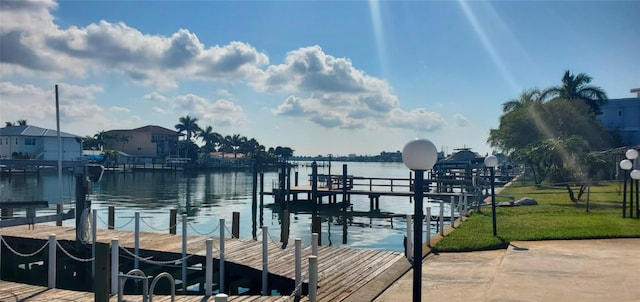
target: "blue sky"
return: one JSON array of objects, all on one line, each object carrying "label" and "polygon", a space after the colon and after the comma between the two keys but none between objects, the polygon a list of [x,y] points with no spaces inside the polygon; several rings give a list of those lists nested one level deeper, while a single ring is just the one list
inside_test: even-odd
[{"label": "blue sky", "polygon": [[54,84],[60,85],[61,130],[81,136],[92,135],[101,130],[124,129],[156,124],[172,130],[180,117],[188,114],[199,119],[198,123],[224,135],[240,134],[257,140],[267,147],[286,146],[293,148],[296,155],[339,154],[372,154],[399,150],[412,138],[423,137],[432,140],[439,150],[450,152],[455,148],[468,147],[481,153],[491,152],[485,141],[491,128],[497,128],[502,103],[516,97],[525,89],[558,85],[565,70],[587,74],[613,98],[631,97],[630,88],[640,88],[640,1],[212,1],[0,1],[0,122],[26,119],[29,124],[55,129]]}]

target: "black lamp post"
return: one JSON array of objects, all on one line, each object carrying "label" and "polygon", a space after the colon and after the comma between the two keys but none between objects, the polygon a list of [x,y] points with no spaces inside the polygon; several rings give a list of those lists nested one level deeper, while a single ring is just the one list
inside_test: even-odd
[{"label": "black lamp post", "polygon": [[[628,172],[632,167],[633,165],[631,161],[627,159],[623,159],[619,164],[619,166],[623,171],[623,177],[624,181],[623,190],[623,197],[622,206],[623,210],[622,215],[623,218],[626,218],[627,198],[627,188]],[[630,202],[632,202],[634,197],[630,197]],[[629,214],[632,215],[632,213]]]},{"label": "black lamp post", "polygon": [[424,171],[432,168],[437,159],[437,150],[434,144],[430,141],[426,139],[416,139],[407,143],[404,147],[402,153],[403,164],[415,172],[414,197],[415,201],[414,206],[414,234],[413,245],[414,249],[413,272],[413,302],[421,301],[422,258],[422,230],[424,217],[423,212],[424,182]]},{"label": "black lamp post", "polygon": [[[640,179],[640,170],[636,169],[632,171],[631,171],[630,175],[632,179],[632,181],[635,180],[636,194],[635,198],[636,200],[636,218],[640,218],[640,191],[639,187]],[[633,196],[630,197],[630,202],[633,203]],[[633,214],[629,215],[632,216]]]},{"label": "black lamp post", "polygon": [[492,222],[493,236],[496,237],[497,235],[496,211],[495,192],[495,168],[498,164],[498,160],[496,156],[491,155],[486,157],[484,161],[485,166],[490,169],[491,185],[491,194],[492,216]]}]

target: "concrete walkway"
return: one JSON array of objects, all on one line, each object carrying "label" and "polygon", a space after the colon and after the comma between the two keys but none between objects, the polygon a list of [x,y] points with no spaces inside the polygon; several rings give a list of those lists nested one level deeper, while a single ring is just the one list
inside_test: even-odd
[{"label": "concrete walkway", "polygon": [[[422,301],[572,301],[640,301],[640,239],[607,239],[603,240],[544,241],[515,242],[506,250],[487,251],[464,253],[443,253],[438,255],[430,254],[423,263],[422,292]],[[409,271],[374,301],[412,301],[412,271]]]}]

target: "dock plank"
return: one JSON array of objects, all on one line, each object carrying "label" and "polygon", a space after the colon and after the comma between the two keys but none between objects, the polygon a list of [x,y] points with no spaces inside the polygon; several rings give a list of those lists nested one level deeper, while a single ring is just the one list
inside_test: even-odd
[{"label": "dock plank", "polygon": [[[398,270],[391,270],[395,276],[385,276],[388,268],[398,266],[399,262],[406,261],[401,253],[366,249],[320,246],[318,250],[318,270],[319,276],[318,295],[319,301],[340,301],[355,298],[351,296],[372,280],[382,276],[386,279],[391,279],[405,272]],[[260,271],[262,267],[262,242],[250,239],[246,240],[225,238],[225,261]],[[269,274],[295,280],[295,245],[291,241],[284,250],[282,244],[270,238],[267,244],[269,256],[268,260]],[[182,252],[182,236],[147,232],[140,232],[140,244],[141,256],[150,253],[166,253],[165,259],[172,259],[172,255],[179,259]],[[73,228],[48,225],[37,225],[35,230],[30,230],[25,226],[1,228],[0,235],[5,236],[39,240],[44,244],[50,234],[56,234],[58,240],[75,240],[75,232]],[[99,229],[97,235],[98,242],[109,243],[114,238],[118,238],[120,246],[132,252],[134,247],[134,236],[133,232]],[[206,256],[206,238],[202,236],[187,236],[187,251],[188,255]],[[39,300],[51,291],[43,287],[12,285],[2,283],[4,291],[14,288],[38,294]],[[302,249],[302,268],[303,282],[308,283],[308,257],[311,253],[311,245],[304,245]],[[275,301],[284,297],[236,296],[229,301]],[[93,295],[89,298],[80,294],[58,292],[61,296],[76,301],[86,301],[93,299]],[[214,261],[218,261],[219,238],[212,238],[214,248],[213,253]],[[169,297],[158,296],[157,301],[163,301]],[[373,288],[381,292],[385,288]],[[305,296],[300,301],[307,301]],[[203,301],[201,296],[197,301]],[[8,251],[4,248],[3,253]]]}]

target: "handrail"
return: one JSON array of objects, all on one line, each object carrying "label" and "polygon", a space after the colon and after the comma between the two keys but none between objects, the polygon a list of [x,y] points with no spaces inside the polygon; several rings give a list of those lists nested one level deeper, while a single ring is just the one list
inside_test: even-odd
[{"label": "handrail", "polygon": [[149,291],[149,302],[153,302],[153,294],[155,286],[158,280],[164,277],[168,279],[170,283],[171,287],[171,302],[175,302],[175,281],[172,275],[166,272],[162,272],[155,277],[152,282]]},{"label": "handrail", "polygon": [[148,294],[148,278],[144,272],[139,269],[133,269],[125,274],[120,274],[118,280],[119,285],[118,296],[118,302],[123,302],[123,292],[125,283],[129,279],[135,279],[142,280],[143,284],[143,302],[147,302]]}]

